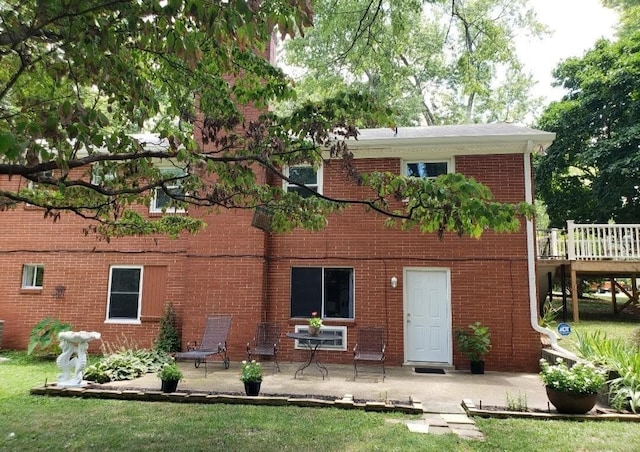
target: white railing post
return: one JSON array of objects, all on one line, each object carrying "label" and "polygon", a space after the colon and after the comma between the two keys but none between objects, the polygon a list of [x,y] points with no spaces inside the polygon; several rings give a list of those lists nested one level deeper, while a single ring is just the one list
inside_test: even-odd
[{"label": "white railing post", "polygon": [[569,260],[575,260],[576,258],[574,231],[575,231],[574,220],[567,220],[567,252]]}]

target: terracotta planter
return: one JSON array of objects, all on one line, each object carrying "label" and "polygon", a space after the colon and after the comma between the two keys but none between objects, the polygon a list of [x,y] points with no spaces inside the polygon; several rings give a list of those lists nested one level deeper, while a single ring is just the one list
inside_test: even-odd
[{"label": "terracotta planter", "polygon": [[472,374],[484,374],[485,365],[485,361],[471,361],[470,364],[470,370]]},{"label": "terracotta planter", "polygon": [[308,330],[309,334],[313,336],[317,336],[319,334],[320,330],[320,328],[309,325]]},{"label": "terracotta planter", "polygon": [[260,391],[261,384],[261,380],[257,382],[245,382],[244,384],[246,396],[258,396]]},{"label": "terracotta planter", "polygon": [[579,394],[568,392],[558,391],[546,386],[546,390],[549,400],[555,407],[559,413],[568,414],[584,414],[590,411],[596,405],[598,394]]},{"label": "terracotta planter", "polygon": [[180,380],[162,380],[161,384],[161,388],[162,392],[167,393],[171,393],[176,392],[179,381]]}]

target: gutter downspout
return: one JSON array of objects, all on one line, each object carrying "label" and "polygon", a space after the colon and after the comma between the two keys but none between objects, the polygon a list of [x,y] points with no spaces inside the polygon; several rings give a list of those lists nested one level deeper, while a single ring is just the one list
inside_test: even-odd
[{"label": "gutter downspout", "polygon": [[[538,324],[537,299],[536,256],[534,237],[534,225],[532,219],[526,219],[527,250],[530,306],[530,320],[532,328],[536,331],[547,336],[551,344],[551,348],[569,357],[575,357],[575,354],[558,345],[558,340],[555,332]],[[533,205],[531,156],[533,148],[533,141],[528,139],[526,150],[524,154],[525,196],[525,201]]]}]

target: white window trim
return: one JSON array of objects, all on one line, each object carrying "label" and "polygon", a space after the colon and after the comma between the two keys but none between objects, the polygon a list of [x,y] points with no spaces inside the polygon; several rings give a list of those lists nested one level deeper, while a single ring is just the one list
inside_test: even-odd
[{"label": "white window trim", "polygon": [[[447,173],[450,174],[455,172],[455,162],[453,156],[452,158],[436,159],[410,159],[402,160],[401,165],[401,175],[406,175],[407,171],[407,165],[414,163],[447,163]],[[435,179],[430,177],[429,179]]]},{"label": "white window trim", "polygon": [[[347,326],[331,326],[323,325],[320,331],[321,333],[324,332],[331,331],[329,332],[337,331],[342,333],[342,346],[338,346],[322,343],[318,346],[317,350],[339,351],[347,351]],[[295,325],[295,333],[304,333],[308,332],[308,325]],[[294,348],[299,349],[308,350],[309,348],[307,345],[299,343],[299,340],[295,340]]]},{"label": "white window trim", "polygon": [[[323,194],[323,165],[320,165],[316,171],[316,176],[317,182],[315,186],[317,189],[317,193]],[[288,187],[299,187],[294,184],[290,184],[288,181],[283,179],[283,187],[284,191],[288,191]],[[283,169],[283,174],[287,177],[289,177],[290,166],[285,166]],[[300,164],[298,165],[291,165],[294,167],[310,167],[311,169],[312,165],[306,164]],[[314,187],[314,185],[307,185],[310,187]]]},{"label": "white window trim", "polygon": [[[114,324],[141,324],[142,295],[144,276],[144,267],[140,265],[111,265],[109,269],[109,275],[107,295],[105,323]],[[115,319],[109,318],[110,302],[111,295],[112,275],[113,269],[122,269],[120,268],[131,269],[140,269],[140,277],[138,297],[138,306],[137,319]]]},{"label": "white window trim", "polygon": [[[42,289],[43,285],[39,286],[36,285],[37,275],[38,269],[42,269],[44,273],[44,264],[37,264],[29,263],[23,265],[22,281],[21,288],[24,289],[31,289],[29,290],[38,289]],[[27,281],[27,268],[34,268],[33,281]],[[44,276],[43,278],[43,284],[44,284]]]},{"label": "white window trim", "polygon": [[[162,189],[158,187],[153,190],[153,192],[149,207],[149,212],[157,214],[158,213],[170,213],[168,214],[177,213],[186,213],[186,209],[184,208],[168,207],[163,209],[156,206],[157,198],[157,191]],[[172,166],[160,166],[159,168],[161,172],[164,171],[180,169]],[[178,184],[172,185],[166,184],[167,189],[179,188],[181,186]]]}]

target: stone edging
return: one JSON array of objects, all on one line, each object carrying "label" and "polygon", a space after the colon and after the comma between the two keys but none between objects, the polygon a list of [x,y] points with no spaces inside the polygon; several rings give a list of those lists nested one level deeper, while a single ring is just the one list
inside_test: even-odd
[{"label": "stone edging", "polygon": [[244,404],[278,406],[323,407],[332,407],[346,409],[357,409],[376,412],[399,412],[407,414],[424,414],[421,401],[413,400],[410,405],[368,401],[363,403],[355,402],[352,395],[347,394],[342,399],[330,400],[324,400],[309,398],[277,397],[269,396],[259,396],[255,397],[236,395],[200,393],[196,392],[186,393],[179,392],[173,393],[164,393],[160,391],[146,390],[113,390],[77,387],[69,387],[61,388],[53,384],[32,388],[29,394],[51,396],[89,398],[112,399],[140,401],[158,401],[182,403],[196,403],[213,404],[217,403],[234,404]]},{"label": "stone edging", "polygon": [[487,410],[477,408],[471,399],[464,399],[461,404],[468,416],[476,416],[486,418],[513,418],[536,419],[544,419],[546,420],[553,419],[583,421],[613,421],[636,422],[640,422],[640,415],[636,414],[614,413],[585,414],[581,415],[573,414],[563,414],[555,412],[523,412],[509,411]]}]

